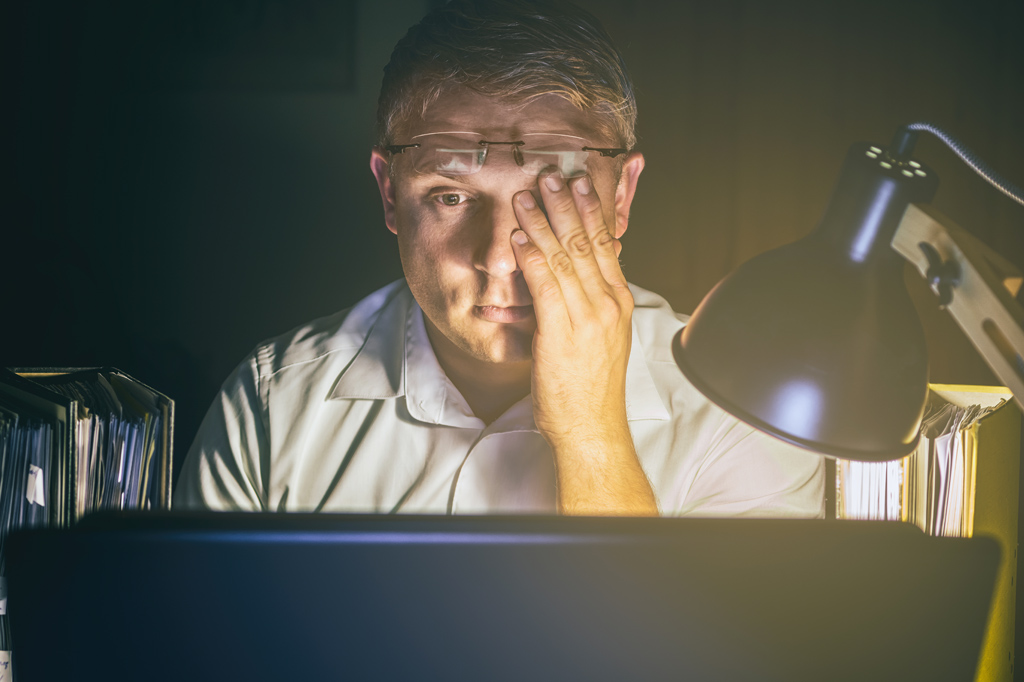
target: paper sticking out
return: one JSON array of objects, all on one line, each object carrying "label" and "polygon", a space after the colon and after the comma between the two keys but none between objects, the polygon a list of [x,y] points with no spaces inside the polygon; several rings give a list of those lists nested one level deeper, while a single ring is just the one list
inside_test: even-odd
[{"label": "paper sticking out", "polygon": [[11,672],[11,651],[0,651],[0,682],[9,682],[13,679]]},{"label": "paper sticking out", "polygon": [[27,501],[45,507],[44,480],[43,471],[40,467],[30,464],[26,492]]},{"label": "paper sticking out", "polygon": [[913,523],[930,535],[953,537],[970,537],[973,532],[974,497],[978,465],[975,442],[980,422],[1003,405],[1005,399],[990,405],[971,404],[963,406],[943,401],[937,394],[929,406],[921,426],[921,442],[914,452],[900,460],[885,462],[867,462],[840,460],[836,467],[836,518],[904,521]]}]

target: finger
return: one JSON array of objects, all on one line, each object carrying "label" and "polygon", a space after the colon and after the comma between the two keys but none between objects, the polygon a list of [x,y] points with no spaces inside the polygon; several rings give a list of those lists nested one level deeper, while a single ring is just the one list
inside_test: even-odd
[{"label": "finger", "polygon": [[[599,280],[601,272],[598,266],[591,237],[580,211],[578,199],[574,197],[574,192],[558,170],[554,169],[541,175],[538,184],[541,190],[541,196],[548,211],[548,220],[559,243],[572,260],[572,264],[580,271],[581,278],[596,284],[604,284]],[[596,194],[591,192],[588,210],[596,203],[597,219],[601,217],[601,203]]]},{"label": "finger", "polygon": [[[542,224],[529,220],[524,224],[520,223],[545,254],[567,298],[573,301],[594,303],[614,293],[605,280],[594,254],[594,249],[568,186],[557,169],[549,169],[538,179],[538,186],[546,211],[546,217]],[[589,307],[581,308],[573,305],[569,311],[577,310],[586,311]],[[540,226],[540,230],[531,230],[535,226]],[[570,279],[576,282],[565,282]]]},{"label": "finger", "polygon": [[[538,250],[551,274],[557,282],[565,304],[571,309],[582,310],[588,303],[588,297],[583,287],[576,265],[554,234],[548,219],[540,209],[530,191],[522,191],[513,197],[513,204],[517,219],[522,230],[528,237],[532,245]],[[591,267],[594,274],[601,275],[594,261]]]},{"label": "finger", "polygon": [[605,281],[616,286],[626,287],[626,280],[618,260],[618,255],[621,251],[621,243],[614,236],[606,222],[600,199],[594,190],[589,176],[583,176],[570,181],[571,194],[584,229],[592,244],[593,256]]},{"label": "finger", "polygon": [[558,324],[564,324],[568,317],[568,311],[560,283],[548,263],[547,257],[525,231],[518,229],[513,231],[511,238],[513,252],[534,303],[534,310],[539,330],[555,329]]}]

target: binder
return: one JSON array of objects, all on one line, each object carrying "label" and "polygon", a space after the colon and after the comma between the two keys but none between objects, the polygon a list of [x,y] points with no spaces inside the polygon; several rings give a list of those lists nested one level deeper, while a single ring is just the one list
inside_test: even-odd
[{"label": "binder", "polygon": [[[8,370],[1,370],[0,375],[0,406],[25,417],[38,420],[52,428],[52,437],[48,455],[49,465],[45,477],[46,498],[49,502],[48,509],[48,525],[63,527],[70,525],[75,502],[74,492],[65,484],[76,477],[75,467],[72,455],[75,451],[74,420],[78,410],[77,401],[50,390]],[[0,491],[0,495],[10,497],[13,491]]]}]

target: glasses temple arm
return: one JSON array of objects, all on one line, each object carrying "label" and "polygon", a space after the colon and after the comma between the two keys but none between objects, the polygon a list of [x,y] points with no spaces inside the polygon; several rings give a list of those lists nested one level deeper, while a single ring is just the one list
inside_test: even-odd
[{"label": "glasses temple arm", "polygon": [[584,151],[594,151],[605,157],[614,157],[628,152],[629,150],[625,148],[598,148],[585,146],[581,149]]}]

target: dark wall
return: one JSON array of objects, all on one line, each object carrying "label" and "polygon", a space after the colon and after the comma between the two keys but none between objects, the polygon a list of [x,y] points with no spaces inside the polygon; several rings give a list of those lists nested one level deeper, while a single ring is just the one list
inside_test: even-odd
[{"label": "dark wall", "polygon": [[[120,367],[177,399],[179,464],[217,387],[234,365],[260,340],[348,305],[401,274],[395,247],[381,220],[377,191],[367,166],[379,75],[394,43],[427,9],[427,0],[391,2],[309,0],[207,3],[181,1],[78,3],[7,3],[3,10],[5,158],[12,181],[5,188],[0,286],[6,311],[0,332],[0,362],[8,366],[109,364]],[[1001,171],[1024,184],[1024,41],[1018,40],[1024,9],[1015,1],[945,2],[691,0],[594,0],[584,3],[602,18],[622,49],[637,82],[640,146],[648,158],[622,257],[630,279],[665,295],[679,310],[691,310],[711,286],[745,258],[810,232],[825,205],[845,150],[856,139],[885,143],[899,124],[924,118],[949,127]],[[922,138],[917,153],[943,180],[935,205],[1024,267],[1024,210],[982,183],[936,141]],[[927,321],[934,380],[993,383],[991,375],[917,279],[911,284]]]},{"label": "dark wall", "polygon": [[[925,118],[951,131],[1001,172],[1024,186],[1024,4],[1016,0],[894,0],[787,1],[718,0],[683,2],[603,2],[600,7],[636,78],[640,108],[639,133],[648,164],[634,207],[635,228],[626,236],[624,259],[631,280],[665,294],[678,309],[689,311],[723,275],[753,255],[808,234],[822,214],[848,146],[858,140],[886,144],[899,125]],[[1024,209],[989,187],[934,138],[923,135],[915,154],[936,170],[941,182],[933,205],[1021,267],[1024,263]],[[998,383],[957,327],[937,307],[919,276],[907,282],[927,328],[932,381],[954,383]]]},{"label": "dark wall", "polygon": [[5,127],[13,185],[4,224],[2,284],[7,312],[0,323],[0,361],[6,366],[117,366],[177,399],[176,461],[179,465],[220,382],[256,343],[312,318],[339,310],[402,274],[396,251],[381,219],[379,198],[368,165],[379,76],[395,42],[427,9],[424,0],[382,3],[345,1],[207,3],[166,0],[138,3],[127,0],[96,3],[10,3],[4,7],[8,123]]}]

